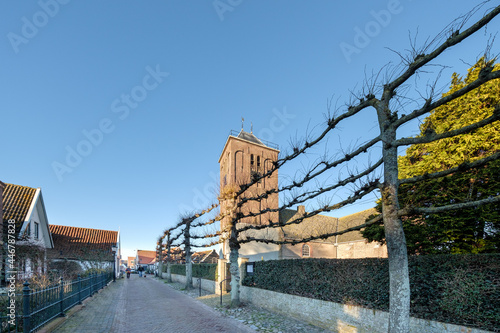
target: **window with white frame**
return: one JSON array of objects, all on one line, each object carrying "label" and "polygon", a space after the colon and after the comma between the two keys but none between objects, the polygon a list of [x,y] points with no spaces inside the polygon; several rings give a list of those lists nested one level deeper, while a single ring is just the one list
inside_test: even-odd
[{"label": "window with white frame", "polygon": [[38,222],[34,222],[34,239],[39,239],[39,224]]},{"label": "window with white frame", "polygon": [[305,244],[304,244],[302,248],[302,257],[310,257],[310,249],[309,245]]}]

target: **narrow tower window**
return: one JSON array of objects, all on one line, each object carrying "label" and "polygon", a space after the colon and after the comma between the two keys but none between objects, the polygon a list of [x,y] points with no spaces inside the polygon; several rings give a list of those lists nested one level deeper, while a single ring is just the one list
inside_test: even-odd
[{"label": "narrow tower window", "polygon": [[305,257],[310,257],[310,247],[306,244],[304,244],[302,248],[302,256]]}]

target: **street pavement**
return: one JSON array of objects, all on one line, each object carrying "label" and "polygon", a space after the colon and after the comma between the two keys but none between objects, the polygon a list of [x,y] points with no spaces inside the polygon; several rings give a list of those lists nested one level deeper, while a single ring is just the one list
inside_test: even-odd
[{"label": "street pavement", "polygon": [[67,319],[52,332],[61,333],[116,332],[122,333],[137,332],[166,332],[185,333],[198,332],[202,333],[221,332],[256,332],[235,320],[227,317],[223,317],[219,312],[172,288],[160,281],[151,277],[141,278],[137,275],[133,274],[130,279],[121,279],[111,284],[92,297],[85,307]]}]

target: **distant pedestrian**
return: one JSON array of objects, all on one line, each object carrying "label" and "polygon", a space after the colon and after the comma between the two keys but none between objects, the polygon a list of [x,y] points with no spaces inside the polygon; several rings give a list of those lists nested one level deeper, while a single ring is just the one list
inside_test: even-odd
[{"label": "distant pedestrian", "polygon": [[142,277],[143,275],[144,267],[142,266],[140,266],[138,267],[139,277]]}]

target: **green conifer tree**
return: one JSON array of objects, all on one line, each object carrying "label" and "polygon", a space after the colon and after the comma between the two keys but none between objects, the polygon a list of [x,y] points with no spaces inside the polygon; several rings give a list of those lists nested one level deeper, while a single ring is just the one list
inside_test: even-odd
[{"label": "green conifer tree", "polygon": [[[500,208],[497,203],[472,208],[455,210],[437,214],[402,216],[409,254],[500,252]],[[500,122],[496,121],[473,132],[429,143],[412,145],[407,149],[406,154],[398,159],[400,180],[444,170],[489,156],[500,151]],[[483,166],[466,171],[459,171],[445,177],[426,180],[412,184],[401,184],[399,190],[400,207],[434,207],[482,199],[500,194],[500,160],[496,159]],[[434,110],[422,123],[420,137],[430,133],[441,133],[468,125],[490,116],[500,108],[500,80],[493,80],[459,98],[454,100]],[[480,69],[484,66],[485,59],[481,59],[468,70],[467,76],[463,80],[457,73],[453,74],[450,90],[443,95],[446,96],[458,90],[481,75]],[[364,237],[371,241],[384,241],[383,225],[372,225],[362,232]],[[500,70],[500,65],[496,64],[493,70]],[[381,206],[378,202],[377,209],[381,212]]]}]

